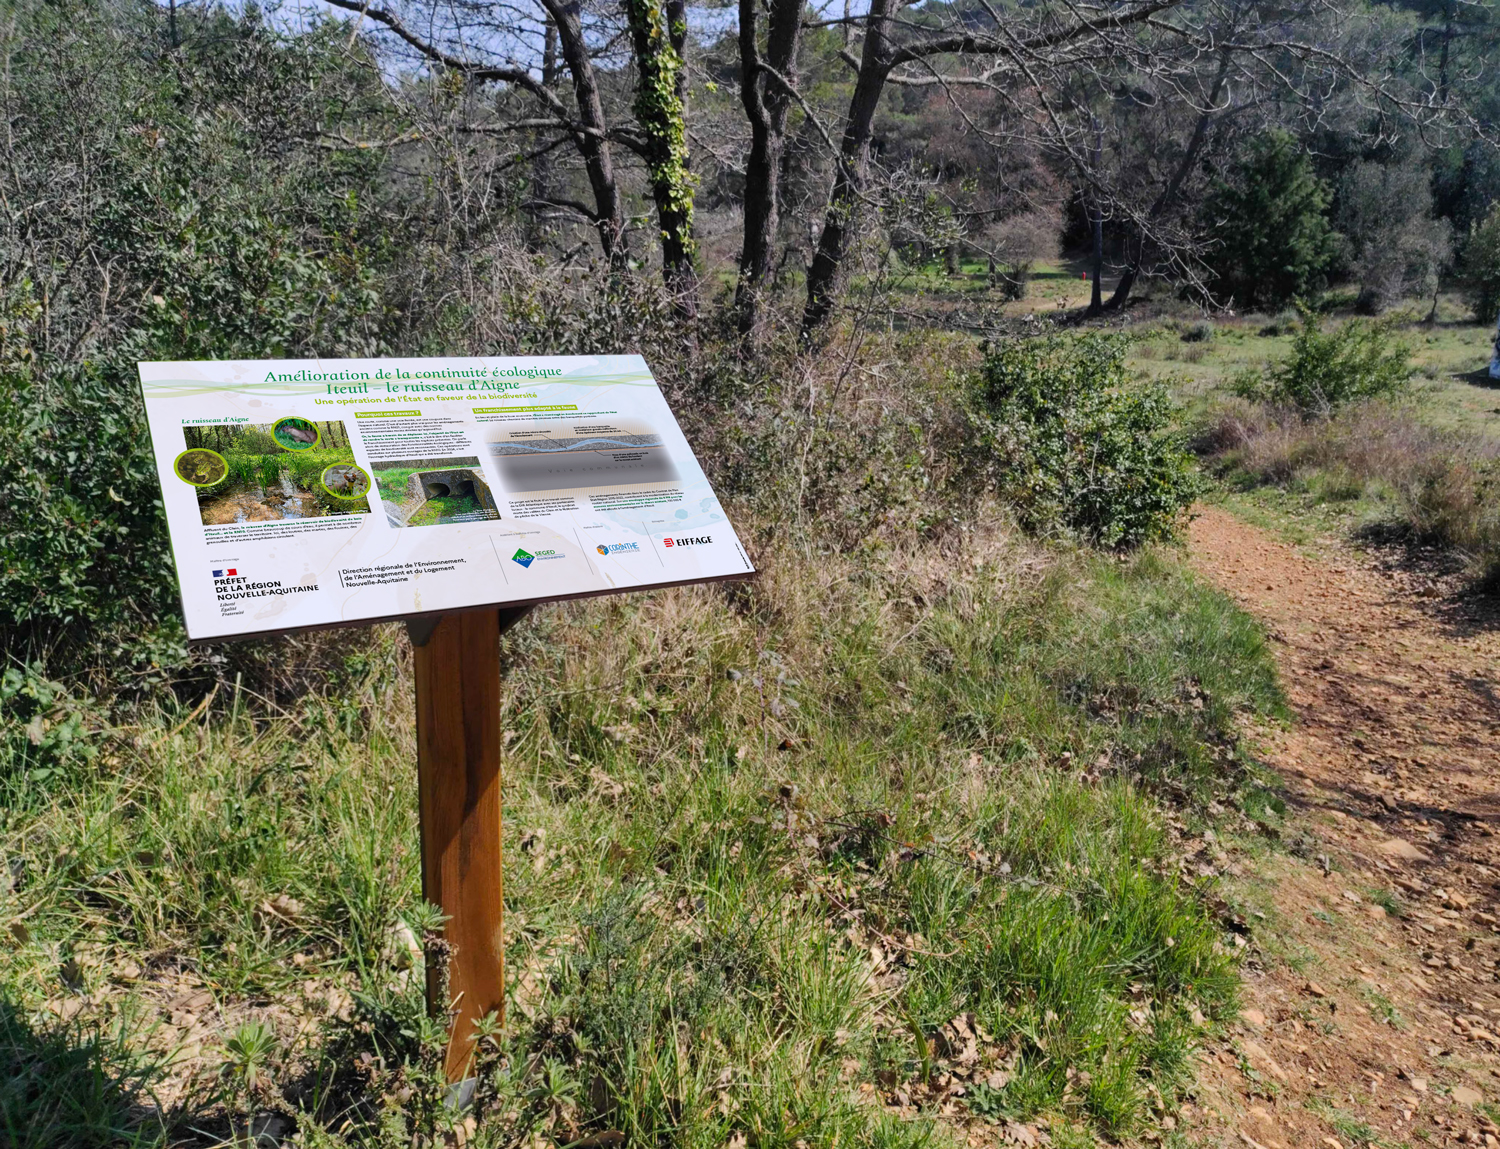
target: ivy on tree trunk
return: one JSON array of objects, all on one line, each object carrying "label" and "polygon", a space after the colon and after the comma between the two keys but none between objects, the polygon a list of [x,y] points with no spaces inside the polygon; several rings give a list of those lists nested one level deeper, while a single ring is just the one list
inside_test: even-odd
[{"label": "ivy on tree trunk", "polygon": [[678,309],[695,316],[697,287],[696,245],[692,235],[695,179],[690,170],[686,128],[686,94],[683,46],[686,34],[685,0],[622,0],[638,69],[638,87],[633,107],[645,144],[640,150],[647,167],[660,230],[664,278],[676,295]]}]

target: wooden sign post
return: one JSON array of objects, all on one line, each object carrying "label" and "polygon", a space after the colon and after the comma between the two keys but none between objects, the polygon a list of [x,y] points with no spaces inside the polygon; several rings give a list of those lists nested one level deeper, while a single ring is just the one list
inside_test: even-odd
[{"label": "wooden sign post", "polygon": [[526,606],[446,614],[437,619],[407,622],[415,649],[416,721],[423,897],[446,915],[445,938],[452,951],[445,971],[440,960],[429,958],[427,973],[428,1010],[436,1017],[455,1016],[444,1066],[450,1083],[465,1078],[473,1046],[473,1022],[493,1012],[504,1020],[504,977],[499,636],[531,610]]},{"label": "wooden sign post", "polygon": [[639,355],[579,355],[562,357],[402,357],[348,360],[143,362],[138,367],[189,640],[196,644],[404,619],[414,643],[423,896],[446,915],[447,960],[429,957],[428,1006],[434,1017],[454,1019],[444,1067],[451,1082],[463,1080],[472,1061],[475,1020],[504,1011],[499,636],[537,603],[750,577],[753,566],[646,363]]}]

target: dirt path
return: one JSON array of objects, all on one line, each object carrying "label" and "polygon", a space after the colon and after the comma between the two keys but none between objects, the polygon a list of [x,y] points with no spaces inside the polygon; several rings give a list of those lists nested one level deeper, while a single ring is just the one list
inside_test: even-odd
[{"label": "dirt path", "polygon": [[1285,780],[1291,813],[1285,847],[1259,857],[1242,885],[1248,938],[1246,1009],[1230,1039],[1211,1050],[1197,1102],[1182,1113],[1184,1129],[1200,1144],[1295,1149],[1305,1146],[1500,1144],[1500,618],[1467,608],[1441,581],[1382,568],[1367,556],[1342,551],[1333,559],[1311,558],[1218,508],[1202,508],[1189,537],[1197,568],[1267,624],[1297,722],[1262,738],[1261,753]]}]

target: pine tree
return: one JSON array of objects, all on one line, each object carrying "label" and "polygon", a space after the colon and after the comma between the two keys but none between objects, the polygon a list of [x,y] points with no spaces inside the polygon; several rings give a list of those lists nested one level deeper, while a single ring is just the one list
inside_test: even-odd
[{"label": "pine tree", "polygon": [[1218,290],[1241,305],[1260,304],[1278,306],[1318,290],[1339,250],[1340,236],[1331,228],[1326,215],[1332,195],[1326,183],[1317,177],[1307,156],[1291,133],[1273,130],[1251,140],[1229,179],[1216,182],[1204,208],[1211,235],[1217,246],[1210,259],[1216,273]]}]

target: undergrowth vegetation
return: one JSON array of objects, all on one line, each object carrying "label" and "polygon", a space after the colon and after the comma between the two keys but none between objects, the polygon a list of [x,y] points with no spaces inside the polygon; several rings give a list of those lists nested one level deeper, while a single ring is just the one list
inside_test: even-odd
[{"label": "undergrowth vegetation", "polygon": [[[1070,559],[1032,549],[987,515],[945,541],[854,559],[785,543],[766,546],[760,582],[550,608],[506,640],[507,930],[512,1000],[508,1028],[484,1044],[474,1144],[570,1143],[606,1132],[676,1144],[924,1145],[955,1120],[1037,1120],[1120,1136],[1170,1109],[1203,1028],[1233,1009],[1236,979],[1211,894],[1173,850],[1175,814],[1229,801],[1266,817],[1257,778],[1235,745],[1236,715],[1280,707],[1257,628],[1164,557]],[[0,961],[9,1054],[26,1072],[0,1091],[0,1124],[22,1145],[86,1143],[84,1121],[134,1128],[142,1141],[279,1113],[313,1144],[403,1144],[444,1124],[438,1029],[423,1018],[419,942],[434,924],[418,902],[408,648],[387,627],[316,695],[279,709],[229,686],[203,709],[143,713],[129,726],[84,735],[92,749],[21,791],[11,761],[1,837],[15,943]],[[37,1080],[62,1068],[56,1049],[68,1049],[73,1074],[101,1083],[82,1116]],[[246,1024],[264,1025],[253,1082],[240,1073]]]},{"label": "undergrowth vegetation", "polygon": [[1395,338],[1392,320],[1348,319],[1331,330],[1325,330],[1322,318],[1304,306],[1294,335],[1290,354],[1263,379],[1255,371],[1237,380],[1236,390],[1246,398],[1263,398],[1272,403],[1293,407],[1309,417],[1326,418],[1341,407],[1358,400],[1397,395],[1408,385],[1414,372],[1410,348]]},{"label": "undergrowth vegetation", "polygon": [[1245,490],[1268,484],[1307,496],[1317,503],[1357,507],[1366,527],[1394,526],[1413,542],[1438,545],[1467,555],[1481,582],[1493,585],[1500,572],[1500,450],[1491,439],[1427,426],[1410,405],[1377,400],[1353,404],[1329,418],[1309,420],[1296,410],[1240,399],[1220,403],[1203,428],[1198,445],[1229,486]]},{"label": "undergrowth vegetation", "polygon": [[1331,330],[1304,307],[1287,357],[1264,371],[1243,371],[1233,382],[1233,394],[1215,400],[1201,418],[1194,445],[1220,479],[1236,490],[1275,487],[1306,497],[1314,503],[1354,509],[1363,528],[1389,534],[1391,528],[1413,544],[1434,545],[1466,556],[1482,590],[1500,575],[1500,448],[1483,434],[1434,428],[1422,415],[1423,397],[1413,391],[1411,348],[1396,337],[1392,322],[1349,319]]},{"label": "undergrowth vegetation", "polygon": [[[961,1139],[972,1124],[1047,1124],[1057,1145],[1151,1132],[1190,1080],[1194,1046],[1235,1008],[1233,948],[1208,872],[1184,858],[1178,836],[1217,819],[1278,816],[1236,736],[1243,719],[1281,714],[1270,661],[1255,625],[1162,548],[1197,490],[1165,394],[1128,379],[1119,342],[1096,336],[994,346],[935,332],[881,335],[852,313],[816,348],[776,336],[748,355],[717,305],[687,329],[673,297],[649,274],[536,259],[505,210],[513,181],[458,194],[456,168],[395,169],[385,148],[314,148],[309,138],[368,139],[364,110],[383,82],[357,42],[331,24],[297,38],[213,8],[187,48],[67,3],[27,6],[0,33],[12,64],[0,81],[12,129],[0,154],[16,202],[56,204],[0,231],[0,427],[15,460],[0,476],[0,897],[0,1139],[22,1148],[289,1143],[305,1146],[703,1147],[918,1149]],[[642,354],[650,362],[759,570],[758,581],[546,607],[504,640],[509,1017],[484,1023],[471,1107],[445,1104],[444,1018],[426,1014],[423,966],[444,967],[443,923],[419,900],[410,646],[393,628],[186,648],[134,374],[137,359],[449,353]],[[265,482],[275,474],[241,452],[234,477]],[[286,459],[306,479],[324,460],[316,450]]]}]

